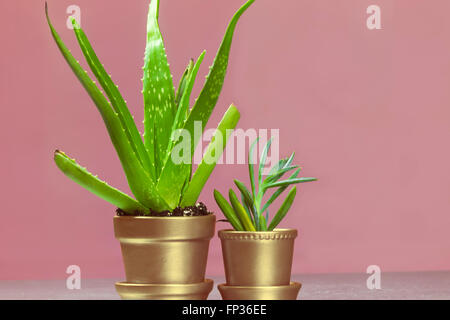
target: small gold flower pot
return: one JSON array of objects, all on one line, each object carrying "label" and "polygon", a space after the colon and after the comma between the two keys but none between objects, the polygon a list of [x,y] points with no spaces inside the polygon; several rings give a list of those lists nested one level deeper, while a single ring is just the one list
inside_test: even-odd
[{"label": "small gold flower pot", "polygon": [[123,298],[164,299],[173,295],[176,300],[182,296],[193,297],[193,296],[206,298],[211,290],[210,281],[205,281],[205,273],[210,239],[214,234],[216,217],[212,215],[185,217],[157,217],[135,216],[114,216],[114,223],[115,237],[120,241],[127,282],[116,283],[116,289]]},{"label": "small gold flower pot", "polygon": [[297,235],[297,230],[293,229],[275,229],[274,231],[254,232],[226,230],[220,230],[218,234],[221,240],[226,279],[226,284],[218,286],[223,298],[224,299],[283,299],[296,297],[300,288],[300,284],[290,282],[293,254],[294,242]]}]

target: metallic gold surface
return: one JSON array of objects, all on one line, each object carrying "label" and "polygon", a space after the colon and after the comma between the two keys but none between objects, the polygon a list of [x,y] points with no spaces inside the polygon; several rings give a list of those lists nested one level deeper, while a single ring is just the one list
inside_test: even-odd
[{"label": "metallic gold surface", "polygon": [[193,284],[137,284],[121,282],[116,283],[116,289],[122,299],[147,300],[204,300],[207,298],[213,287],[213,280],[207,279],[202,282]]},{"label": "metallic gold surface", "polygon": [[298,294],[301,287],[301,284],[297,282],[292,282],[288,285],[280,286],[230,286],[223,284],[218,285],[218,288],[223,300],[296,300]]},{"label": "metallic gold surface", "polygon": [[[120,242],[127,281],[119,286],[123,292],[122,296],[131,296],[134,289],[137,296],[158,296],[158,290],[161,290],[159,297],[167,296],[171,293],[182,295],[189,295],[186,290],[190,289],[194,290],[191,294],[197,294],[197,287],[205,286],[204,279],[210,239],[214,234],[216,217],[212,215],[205,216],[185,217],[155,217],[133,216],[114,216],[114,223],[115,236]],[[184,284],[192,284],[192,286],[181,286]],[[175,285],[166,287],[170,284]]]},{"label": "metallic gold surface", "polygon": [[297,235],[297,230],[293,229],[275,229],[274,231],[254,232],[226,230],[220,230],[218,234],[221,240],[227,286],[237,286],[241,287],[254,286],[260,287],[271,286],[289,286],[290,282],[293,253],[294,241]]}]

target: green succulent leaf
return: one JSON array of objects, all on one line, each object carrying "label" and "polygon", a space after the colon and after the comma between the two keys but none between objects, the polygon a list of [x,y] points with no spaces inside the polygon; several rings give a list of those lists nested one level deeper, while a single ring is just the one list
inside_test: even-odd
[{"label": "green succulent leaf", "polygon": [[77,23],[75,19],[72,19],[72,23],[74,27],[74,31],[82,51],[89,66],[92,71],[107,95],[115,111],[118,115],[120,121],[130,143],[139,160],[144,168],[151,174],[154,181],[156,180],[150,159],[145,148],[139,132],[136,126],[132,116],[119,90],[103,67],[84,32]]},{"label": "green succulent leaf", "polygon": [[[263,212],[267,210],[268,208],[288,187],[288,185],[284,185],[286,186],[279,187],[271,196],[267,202],[266,202],[261,211]],[[297,169],[290,177],[289,179],[293,179],[297,177],[301,170],[302,169]]]},{"label": "green succulent leaf", "polygon": [[87,190],[124,211],[125,212],[131,214],[141,213],[145,214],[149,214],[149,209],[145,207],[131,197],[120,191],[110,186],[105,182],[94,176],[84,168],[77,164],[74,159],[69,158],[68,156],[61,151],[56,150],[54,154],[54,160],[59,169],[68,177],[80,185]]},{"label": "green succulent leaf", "polygon": [[155,176],[159,177],[165,160],[167,156],[169,145],[170,134],[176,111],[174,87],[161,33],[158,24],[159,4],[159,0],[152,0],[149,6],[147,25],[147,46],[146,44],[143,72],[144,122],[145,133],[144,134],[144,141],[151,160],[154,164],[155,170]]},{"label": "green succulent leaf", "polygon": [[266,164],[266,160],[268,152],[270,148],[273,138],[270,138],[266,145],[265,146],[262,152],[260,160],[258,176],[259,183],[260,185],[263,181],[263,174],[264,168]]},{"label": "green succulent leaf", "polygon": [[259,221],[259,230],[262,231],[267,231],[267,224],[266,219],[262,214]]},{"label": "green succulent leaf", "polygon": [[240,181],[236,179],[234,181],[236,186],[237,186],[241,194],[245,204],[250,208],[252,212],[254,212],[252,195],[245,185]]},{"label": "green succulent leaf", "polygon": [[281,221],[285,216],[289,210],[295,198],[296,192],[296,187],[294,186],[290,191],[287,196],[283,203],[272,220],[268,228],[269,231],[272,231]]},{"label": "green succulent leaf", "polygon": [[229,198],[234,211],[236,214],[245,230],[246,231],[256,231],[256,229],[249,217],[245,211],[244,207],[242,205],[239,201],[236,195],[232,189],[230,189],[229,192]]},{"label": "green succulent leaf", "polygon": [[226,218],[236,231],[244,231],[244,229],[240,221],[236,215],[233,209],[226,199],[221,195],[219,191],[215,190],[214,191],[214,197],[216,202]]},{"label": "green succulent leaf", "polygon": [[181,206],[189,206],[195,204],[205,184],[212,172],[217,162],[221,156],[233,129],[235,128],[239,120],[240,116],[238,109],[232,104],[224,115],[218,126],[214,135],[208,147],[202,160],[194,174],[185,193],[183,195],[181,203]]},{"label": "green succulent leaf", "polygon": [[112,142],[116,150],[124,170],[131,190],[140,203],[155,210],[164,210],[169,207],[156,191],[155,187],[150,176],[141,164],[130,143],[118,116],[104,96],[77,61],[71,54],[52,25],[48,15],[47,4],[46,6],[46,13],[47,21],[54,39],[59,49],[66,61],[97,107],[103,119]]},{"label": "green succulent leaf", "polygon": [[251,185],[251,189],[253,197],[257,196],[256,195],[255,184],[254,173],[253,156],[254,152],[254,148],[258,141],[259,141],[259,136],[251,145],[249,149],[248,158],[248,165],[250,181]]},{"label": "green succulent leaf", "polygon": [[285,186],[293,184],[302,183],[306,182],[317,181],[317,178],[307,177],[303,177],[301,178],[297,178],[284,180],[272,183],[269,184],[265,186],[265,188],[269,188]]},{"label": "green succulent leaf", "polygon": [[275,174],[275,173],[283,168],[287,160],[288,159],[280,159],[270,170],[268,174],[268,176],[271,176]]},{"label": "green succulent leaf", "polygon": [[254,218],[251,210],[252,210],[247,204],[241,192],[241,200],[244,208],[247,214],[252,222],[252,224],[256,224],[254,222]]},{"label": "green succulent leaf", "polygon": [[286,173],[290,171],[298,168],[300,166],[287,166],[289,167],[285,167],[277,171],[273,174],[272,175],[268,175],[264,181],[263,180],[263,184],[267,184],[272,183],[278,180]]}]

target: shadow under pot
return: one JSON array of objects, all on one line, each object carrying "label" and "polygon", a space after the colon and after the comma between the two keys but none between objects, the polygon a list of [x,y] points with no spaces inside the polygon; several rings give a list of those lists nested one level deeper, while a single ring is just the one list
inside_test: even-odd
[{"label": "shadow under pot", "polygon": [[206,299],[213,287],[213,281],[205,278],[205,273],[210,239],[214,235],[216,216],[211,214],[205,216],[183,217],[114,216],[114,228],[115,236],[120,242],[126,277],[126,281],[116,283],[116,290],[123,299],[177,299],[202,300]]},{"label": "shadow under pot", "polygon": [[260,231],[256,232],[225,230],[220,230],[218,234],[221,241],[226,279],[226,284],[220,284],[218,288],[224,300],[295,300],[301,287],[300,283],[290,282],[293,256],[294,242],[297,235],[297,229],[276,229],[272,231]]}]

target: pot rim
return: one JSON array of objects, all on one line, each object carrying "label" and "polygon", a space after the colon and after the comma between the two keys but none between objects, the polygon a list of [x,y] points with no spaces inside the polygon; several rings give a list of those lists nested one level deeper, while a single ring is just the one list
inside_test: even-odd
[{"label": "pot rim", "polygon": [[272,231],[238,231],[231,229],[223,229],[218,231],[218,235],[221,240],[269,240],[288,239],[292,239],[297,237],[298,233],[297,229],[289,228],[277,228]]},{"label": "pot rim", "polygon": [[267,234],[282,233],[293,232],[297,232],[297,229],[291,228],[277,228],[271,231],[239,231],[232,229],[222,229],[217,232],[221,233],[225,233],[240,234]]},{"label": "pot rim", "polygon": [[166,216],[168,217],[162,216],[164,217],[156,216],[120,216],[116,215],[115,214],[114,219],[127,220],[182,220],[203,219],[211,219],[211,217],[216,218],[215,214],[207,214],[209,215],[197,216]]}]

